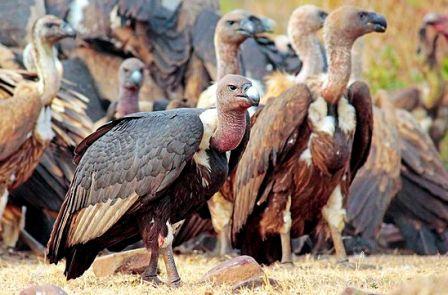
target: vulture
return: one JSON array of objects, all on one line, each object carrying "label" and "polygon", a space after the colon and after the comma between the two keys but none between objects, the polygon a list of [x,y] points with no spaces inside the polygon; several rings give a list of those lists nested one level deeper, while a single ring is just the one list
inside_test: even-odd
[{"label": "vulture", "polygon": [[[261,19],[243,10],[235,10],[224,15],[219,21],[216,27],[214,41],[215,54],[217,58],[217,66],[218,80],[228,74],[240,74],[241,70],[238,56],[239,48],[244,41],[270,29],[270,25],[268,19]],[[230,222],[232,210],[232,205],[219,191],[208,201],[208,206],[215,232],[218,233],[219,243],[219,255],[225,255],[231,251],[230,238]],[[203,108],[213,107],[216,103],[216,94],[217,84],[213,84],[201,94],[196,107]],[[208,223],[208,221],[192,216],[192,220],[188,220],[179,232],[190,231],[195,226],[194,233],[198,233],[197,227],[201,227],[201,222]],[[182,239],[176,237],[175,245],[180,244],[185,239],[192,238],[192,235],[185,233],[186,237]],[[230,171],[231,173],[235,165],[231,164]]]},{"label": "vulture", "polygon": [[269,101],[265,107],[260,111],[251,131],[251,138],[237,168],[234,183],[235,200],[232,221],[232,238],[235,246],[241,249],[242,254],[250,255],[260,262],[268,264],[281,259],[281,263],[292,263],[291,239],[310,232],[328,235],[328,228],[334,245],[337,257],[346,261],[346,255],[341,235],[344,224],[345,211],[343,206],[351,182],[368,156],[372,132],[372,105],[368,86],[362,82],[355,82],[347,88],[350,76],[351,64],[351,49],[357,38],[372,32],[386,32],[387,20],[381,15],[351,6],[342,6],[329,14],[324,23],[324,40],[329,66],[327,75],[312,77],[288,90],[278,97]]},{"label": "vulture", "polygon": [[267,87],[266,93],[262,99],[260,104],[266,104],[267,100],[273,97],[277,97],[289,88],[296,84],[305,82],[307,78],[324,72],[325,66],[325,60],[321,48],[321,44],[316,34],[321,29],[328,14],[319,8],[313,5],[303,5],[295,9],[289,19],[287,30],[293,48],[295,52],[302,59],[302,66],[300,72],[295,76],[282,72],[276,72],[269,76],[266,81]]},{"label": "vulture", "polygon": [[[64,131],[60,130],[55,133],[52,129],[52,103],[61,85],[61,74],[59,70],[60,63],[55,56],[54,45],[63,38],[75,36],[75,31],[66,23],[54,16],[44,16],[35,21],[31,30],[31,38],[34,45],[33,53],[36,58],[38,80],[33,82],[30,75],[27,80],[20,72],[4,70],[0,73],[3,84],[1,89],[0,110],[0,164],[0,204],[0,217],[7,203],[9,191],[23,184],[31,175],[38,164],[45,150],[50,144],[55,135],[64,135]],[[58,103],[67,103],[59,99]],[[63,104],[58,106],[63,108]]]},{"label": "vulture", "polygon": [[142,238],[151,255],[148,267],[142,275],[144,280],[157,284],[157,265],[159,252],[164,259],[170,284],[176,286],[181,282],[174,263],[172,248],[173,225],[185,219],[210,198],[224,182],[228,172],[227,151],[241,152],[248,138],[249,129],[247,109],[258,104],[259,95],[248,79],[237,75],[227,75],[218,82],[217,97],[217,109],[178,109],[156,112],[132,114],[106,124],[85,139],[75,150],[75,161],[79,164],[53,229],[48,245],[48,257],[51,264],[66,258],[65,274],[68,280],[79,277],[88,269],[99,252],[104,248],[125,246]]},{"label": "vulture", "polygon": [[[231,170],[229,178],[219,192],[213,196],[208,203],[209,213],[201,211],[201,215],[207,218],[202,219],[198,216],[193,216],[183,224],[176,237],[173,245],[178,245],[182,242],[191,238],[202,232],[210,230],[208,215],[210,215],[213,226],[219,238],[219,254],[223,255],[231,252],[230,232],[234,198],[232,189],[235,169]],[[302,58],[302,67],[299,76],[304,77],[303,70],[308,75],[320,73],[323,69],[323,62],[320,50],[320,44],[316,36],[314,36],[315,32],[321,28],[326,17],[326,13],[317,7],[310,5],[304,5],[295,10],[290,18],[288,29],[290,37],[293,41],[292,46]],[[294,84],[295,78],[288,74],[283,73],[275,75],[287,81],[288,85]],[[312,46],[317,47],[319,55],[314,54],[312,50],[308,50],[308,46]],[[274,91],[268,81],[268,91],[270,96]],[[262,99],[265,103],[267,94]],[[217,43],[214,48],[219,48]],[[232,168],[237,164],[235,160],[235,165],[232,164]],[[208,106],[208,100],[205,105]],[[277,86],[276,90],[280,89]]]},{"label": "vulture", "polygon": [[421,128],[413,116],[406,111],[395,108],[386,93],[382,92],[378,95],[377,105],[374,109],[374,131],[372,139],[372,148],[366,163],[357,175],[351,187],[351,191],[347,203],[347,219],[348,224],[346,233],[352,236],[359,236],[368,242],[369,250],[377,250],[381,227],[383,222],[394,224],[400,231],[405,243],[404,247],[417,253],[431,255],[448,252],[448,174],[432,141],[429,137]]},{"label": "vulture", "polygon": [[[249,38],[254,37],[258,34],[271,30],[272,25],[270,20],[265,18],[259,18],[243,10],[235,10],[224,15],[217,24],[214,35],[214,43],[217,68],[217,81],[227,74],[241,74],[241,67],[238,56],[239,51],[241,44]],[[216,83],[207,88],[201,95],[197,103],[197,107],[204,108],[215,106],[216,100]],[[254,81],[252,83],[258,83]]]},{"label": "vulture", "polygon": [[[35,252],[39,255],[44,255],[44,248],[41,244],[46,244],[50,234],[53,221],[57,214],[74,171],[74,166],[71,159],[74,147],[92,131],[92,123],[88,117],[86,111],[89,99],[79,93],[73,82],[62,79],[61,88],[53,99],[51,105],[52,116],[51,123],[55,136],[49,144],[30,178],[16,188],[9,190],[9,202],[2,221],[3,234],[2,232],[3,243],[11,247],[15,245],[20,233],[20,239],[33,250],[40,248]],[[6,47],[0,46],[2,50],[1,57],[6,57],[1,64],[0,77],[0,86],[5,92],[3,96],[7,98],[13,94],[16,87],[25,80],[36,80],[36,70],[34,66],[31,73],[22,70],[19,51],[13,51]],[[62,67],[57,66],[58,74],[62,74]],[[27,54],[31,56],[33,51],[29,50]],[[34,239],[26,239],[30,234]]]}]

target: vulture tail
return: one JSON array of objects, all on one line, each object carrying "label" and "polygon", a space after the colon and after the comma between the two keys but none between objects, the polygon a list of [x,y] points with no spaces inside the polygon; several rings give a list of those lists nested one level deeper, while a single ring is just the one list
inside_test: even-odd
[{"label": "vulture tail", "polygon": [[80,247],[76,246],[67,250],[66,259],[66,265],[65,269],[64,274],[68,280],[77,278],[81,276],[90,266],[99,252],[98,248],[84,245]]}]

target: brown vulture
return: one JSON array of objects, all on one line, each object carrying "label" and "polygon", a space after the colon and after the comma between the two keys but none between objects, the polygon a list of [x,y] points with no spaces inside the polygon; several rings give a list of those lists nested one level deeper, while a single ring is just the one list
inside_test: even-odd
[{"label": "brown vulture", "polygon": [[226,152],[241,149],[247,140],[249,129],[247,109],[258,103],[259,97],[250,81],[243,77],[235,75],[227,75],[218,82],[217,109],[179,109],[157,112],[132,114],[105,125],[89,136],[77,147],[75,161],[79,163],[75,175],[52,232],[48,247],[48,258],[52,264],[66,257],[65,275],[69,279],[79,277],[91,264],[101,249],[132,243],[142,238],[146,246],[151,252],[151,258],[147,270],[142,274],[145,280],[155,283],[161,282],[157,277],[157,265],[159,253],[164,257],[170,284],[176,286],[181,282],[174,263],[171,244],[173,237],[172,225],[186,218],[207,201],[225,181],[228,169]]},{"label": "brown vulture", "polygon": [[[55,50],[54,45],[63,38],[74,37],[75,31],[68,24],[53,16],[45,16],[36,20],[31,30],[31,38],[34,45],[33,55],[36,55],[38,80],[34,82],[33,75],[19,70],[1,70],[0,75],[0,113],[0,117],[2,121],[0,125],[0,190],[2,194],[0,212],[0,217],[7,202],[9,191],[18,187],[30,177],[45,151],[53,139],[59,139],[64,143],[75,144],[68,134],[75,134],[81,137],[86,134],[79,134],[73,119],[78,120],[76,101],[70,102],[76,96],[71,93],[59,93],[62,77],[60,63],[54,54]],[[17,237],[10,238],[4,237],[5,244],[14,245]],[[52,125],[52,121],[61,122]],[[76,105],[72,106],[66,105],[71,103]]]},{"label": "brown vulture", "polygon": [[271,263],[277,260],[287,263],[292,263],[290,239],[311,232],[331,234],[337,257],[343,259],[347,259],[341,235],[344,224],[345,211],[343,206],[351,183],[358,170],[364,163],[369,153],[373,122],[371,101],[368,85],[357,81],[347,88],[351,70],[351,49],[356,39],[371,32],[385,32],[387,25],[385,18],[374,12],[370,12],[350,6],[343,6],[331,12],[324,23],[324,40],[329,66],[327,75],[309,78],[305,84],[298,84],[276,98],[269,101],[259,113],[251,132],[251,138],[237,168],[234,184],[235,202],[232,220],[232,237],[236,247],[241,248],[242,254],[250,255],[262,263]]},{"label": "brown vulture", "polygon": [[405,243],[404,247],[420,254],[429,254],[446,253],[448,249],[448,173],[443,166],[438,153],[428,135],[422,131],[417,121],[405,110],[396,109],[391,103],[386,93],[381,91],[377,98],[377,106],[374,110],[374,129],[371,152],[366,163],[357,175],[351,187],[351,192],[347,204],[347,215],[348,223],[346,234],[353,236],[360,236],[367,241],[368,251],[378,251],[377,243],[382,223],[393,223],[400,231]]},{"label": "brown vulture", "polygon": [[[327,14],[315,6],[309,5],[305,5],[300,7],[292,14],[288,28],[288,32],[293,42],[292,46],[302,58],[302,70],[304,70],[309,74],[322,72],[323,68],[323,62],[319,48],[320,44],[314,33],[321,28]],[[234,174],[233,171],[237,163],[237,159],[233,159],[233,163],[231,169],[229,178],[226,182],[221,190],[211,198],[208,204],[212,224],[219,239],[219,254],[224,255],[231,251],[230,235],[231,227],[231,218],[233,210],[233,203],[234,199],[232,190]],[[232,57],[226,50],[226,54],[219,54],[219,49],[229,47],[222,43],[224,33],[231,33],[225,26],[229,19],[233,15],[226,15],[218,22],[215,49],[217,50],[218,62],[218,73],[231,70],[236,71],[240,71],[240,65],[237,58],[237,49],[236,47]],[[200,228],[208,231],[210,227],[208,219],[201,219],[194,215],[195,223],[188,219],[183,225],[175,239],[175,245],[179,244],[186,239],[192,238],[199,233],[201,233]],[[213,99],[202,95],[198,103],[198,107],[207,107],[213,104]],[[307,50],[303,44],[314,45],[317,47],[318,56],[312,54],[312,50]],[[206,95],[213,95],[213,87],[206,90]],[[280,73],[281,78],[290,80],[288,74]],[[221,66],[227,64],[235,64],[230,68]],[[272,92],[271,85],[268,84],[268,92]],[[203,211],[202,216],[208,216]],[[270,29],[267,25],[264,29]],[[304,76],[302,73],[298,76]]]}]

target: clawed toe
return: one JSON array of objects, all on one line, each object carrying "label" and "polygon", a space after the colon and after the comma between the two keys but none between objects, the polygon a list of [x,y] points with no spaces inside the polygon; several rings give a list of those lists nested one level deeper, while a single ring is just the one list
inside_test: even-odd
[{"label": "clawed toe", "polygon": [[181,286],[181,284],[182,284],[180,279],[173,281],[169,283],[169,286],[173,288],[177,288]]},{"label": "clawed toe", "polygon": [[142,280],[147,283],[151,284],[155,286],[163,285],[164,283],[159,279],[157,275],[153,276],[146,275],[142,275]]}]

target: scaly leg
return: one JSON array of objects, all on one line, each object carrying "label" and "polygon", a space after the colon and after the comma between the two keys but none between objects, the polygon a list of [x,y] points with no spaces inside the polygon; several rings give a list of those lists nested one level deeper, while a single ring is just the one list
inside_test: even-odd
[{"label": "scaly leg", "polygon": [[4,187],[3,190],[0,186],[0,220],[1,220],[5,209],[8,201],[8,192]]},{"label": "scaly leg", "polygon": [[288,199],[286,207],[283,216],[284,225],[280,232],[282,251],[282,256],[281,263],[284,264],[292,264],[291,238],[290,233],[292,222],[290,209],[291,205],[291,196],[288,196]]},{"label": "scaly leg", "polygon": [[215,231],[218,235],[218,241],[219,247],[217,250],[219,256],[223,256],[228,254],[232,252],[231,241],[230,243],[231,225],[231,220],[233,209],[233,204],[225,199],[218,191],[208,202],[208,205],[211,216],[213,226]]},{"label": "scaly leg", "polygon": [[345,210],[343,207],[343,197],[339,184],[334,190],[331,195],[326,205],[322,210],[322,214],[328,225],[330,229],[331,238],[332,238],[337,258],[341,261],[348,261],[344,245],[342,239],[342,232],[344,228],[345,224]]},{"label": "scaly leg", "polygon": [[159,255],[158,250],[154,250],[156,251],[151,251],[150,261],[148,267],[142,274],[142,279],[147,282],[156,285],[164,284],[163,283],[158,277],[157,274],[158,259]]},{"label": "scaly leg", "polygon": [[172,245],[170,244],[165,248],[161,248],[160,251],[165,264],[168,277],[169,286],[176,287],[180,286],[181,280],[176,267],[173,254]]}]

